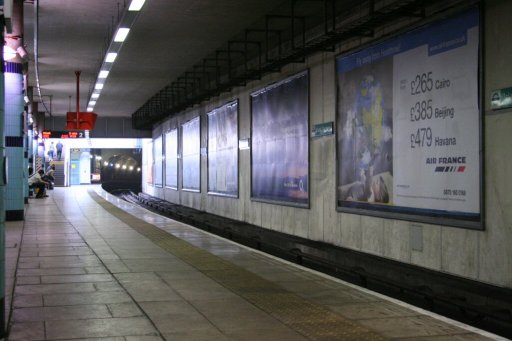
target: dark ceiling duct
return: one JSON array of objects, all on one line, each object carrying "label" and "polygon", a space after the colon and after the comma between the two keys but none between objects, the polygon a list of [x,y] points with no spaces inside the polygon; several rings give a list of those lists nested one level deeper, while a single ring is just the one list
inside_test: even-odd
[{"label": "dark ceiling duct", "polygon": [[[374,38],[376,30],[392,24],[397,25],[395,31],[413,23],[425,19],[428,9],[430,16],[467,2],[434,0],[430,1],[418,0],[377,1],[301,0],[289,0],[285,6],[266,16],[258,23],[248,28],[234,39],[227,42],[225,46],[195,65],[152,97],[132,115],[132,125],[134,129],[150,130],[155,123],[236,87],[245,85],[250,81],[259,79],[266,74],[279,71],[286,65],[292,63],[304,63],[306,57],[321,51],[333,51],[337,44],[360,38]],[[396,24],[402,21],[407,20],[402,26]]]}]

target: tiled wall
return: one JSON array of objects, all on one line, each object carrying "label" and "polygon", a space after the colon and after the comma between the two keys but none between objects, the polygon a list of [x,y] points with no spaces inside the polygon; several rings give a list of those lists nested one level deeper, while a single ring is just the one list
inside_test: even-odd
[{"label": "tiled wall", "polygon": [[16,220],[23,217],[25,195],[27,184],[27,177],[24,158],[24,140],[22,135],[23,129],[22,125],[23,119],[24,104],[23,95],[23,78],[19,64],[11,63],[6,63],[5,82],[5,125],[4,130],[6,146],[5,152],[8,159],[8,170],[7,185],[5,189],[4,201],[7,220]]}]

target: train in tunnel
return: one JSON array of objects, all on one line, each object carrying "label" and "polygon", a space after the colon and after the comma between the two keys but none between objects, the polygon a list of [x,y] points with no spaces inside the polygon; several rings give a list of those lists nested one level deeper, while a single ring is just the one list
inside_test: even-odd
[{"label": "train in tunnel", "polygon": [[104,161],[100,169],[101,179],[101,185],[103,189],[111,193],[129,191],[137,193],[141,191],[141,184],[142,178],[140,156],[138,159],[135,155],[131,155],[127,153],[123,153],[119,154],[115,154]]}]

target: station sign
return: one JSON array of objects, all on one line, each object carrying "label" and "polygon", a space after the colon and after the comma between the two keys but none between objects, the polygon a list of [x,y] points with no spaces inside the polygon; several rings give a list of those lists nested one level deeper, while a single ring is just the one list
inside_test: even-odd
[{"label": "station sign", "polygon": [[493,90],[491,94],[491,109],[495,110],[500,109],[508,108],[512,107],[512,87],[508,87],[508,88]]},{"label": "station sign", "polygon": [[334,133],[334,122],[324,122],[326,123],[315,124],[313,128],[311,133],[312,137],[319,137],[333,135]]},{"label": "station sign", "polygon": [[59,138],[63,139],[70,138],[85,138],[85,132],[83,131],[43,131],[42,133],[42,137],[46,139],[51,138]]}]

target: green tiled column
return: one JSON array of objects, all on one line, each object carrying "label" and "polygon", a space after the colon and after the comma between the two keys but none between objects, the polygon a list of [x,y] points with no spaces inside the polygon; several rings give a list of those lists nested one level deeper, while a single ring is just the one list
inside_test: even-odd
[{"label": "green tiled column", "polygon": [[5,124],[4,128],[5,142],[5,151],[8,161],[8,175],[4,198],[6,220],[22,220],[24,216],[24,200],[27,180],[26,171],[24,167],[25,162],[24,157],[23,116],[24,109],[22,64],[18,63],[6,62],[4,75],[5,87],[4,91],[5,95],[4,103],[5,113]]},{"label": "green tiled column", "polygon": [[[0,337],[5,337],[5,259],[5,210],[4,199],[5,187],[1,178],[3,176],[3,172],[0,168]],[[4,107],[5,101],[4,94],[4,77],[3,68],[0,68],[0,167],[1,165],[5,155],[4,140],[4,122],[5,112]],[[0,50],[0,62],[4,65],[3,56],[3,46]],[[3,18],[0,21],[0,26],[2,29],[2,42],[3,40],[4,23]]]}]

